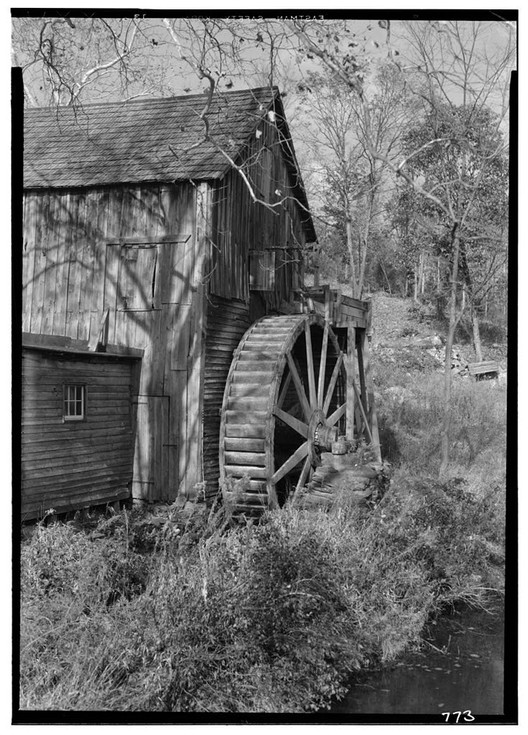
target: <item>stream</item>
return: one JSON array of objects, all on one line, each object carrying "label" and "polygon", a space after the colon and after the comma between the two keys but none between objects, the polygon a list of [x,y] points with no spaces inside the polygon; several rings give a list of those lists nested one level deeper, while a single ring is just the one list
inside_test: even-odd
[{"label": "stream", "polygon": [[[467,610],[440,619],[428,626],[421,650],[407,654],[393,664],[381,670],[366,672],[357,678],[345,698],[331,707],[331,713],[391,715],[437,715],[460,712],[459,719],[467,722],[478,721],[479,716],[500,715],[504,713],[504,620],[502,613],[489,614],[482,611]],[[454,723],[457,714],[451,714],[449,721]]]}]

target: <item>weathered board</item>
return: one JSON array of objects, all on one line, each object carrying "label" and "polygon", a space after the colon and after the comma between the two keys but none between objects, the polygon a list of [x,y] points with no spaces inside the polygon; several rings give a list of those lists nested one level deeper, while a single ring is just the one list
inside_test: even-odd
[{"label": "weathered board", "polygon": [[204,447],[204,471],[205,491],[208,498],[212,497],[218,492],[220,414],[227,377],[232,361],[233,353],[250,324],[249,310],[248,305],[240,301],[228,300],[217,297],[210,297],[208,301],[207,316],[206,352],[204,366],[204,394],[203,417]]},{"label": "weathered board", "polygon": [[[134,498],[152,501],[190,497],[203,485],[208,499],[217,492],[220,408],[233,352],[249,325],[263,314],[299,312],[300,302],[293,299],[303,286],[302,248],[316,237],[278,94],[275,89],[272,109],[259,103],[250,117],[241,113],[237,137],[227,139],[236,167],[218,169],[206,176],[210,157],[189,143],[193,166],[181,180],[171,174],[165,181],[157,166],[175,129],[179,143],[185,129],[169,127],[156,155],[129,155],[129,140],[114,134],[107,167],[95,166],[90,138],[74,139],[86,167],[71,166],[66,151],[48,161],[57,187],[27,189],[24,204],[23,295],[23,330],[42,336],[60,336],[85,342],[94,351],[108,344],[142,350],[141,369],[133,395],[132,412],[137,418],[137,432],[129,442],[134,454],[131,483]],[[100,432],[119,433],[127,424],[123,384],[114,374],[99,375],[87,368],[94,400],[90,424],[76,424],[72,443],[80,470],[57,480],[57,487],[66,498],[68,482],[80,503],[89,496],[81,477],[90,464],[92,447]],[[33,446],[26,466],[35,472],[32,489],[53,475],[53,462],[68,458],[64,446],[46,458],[46,449],[61,440],[63,425],[49,425],[44,435],[39,436],[39,422],[57,420],[56,407],[40,397],[33,372],[23,378],[27,410],[41,413],[25,417],[24,430]],[[365,329],[366,313],[364,302],[324,292],[322,303],[314,293],[314,308],[338,327],[356,329]],[[240,418],[246,424],[247,452],[254,451],[261,440],[258,413],[246,413]],[[139,136],[140,122],[128,107],[123,112],[129,134],[135,131],[137,147],[153,142],[147,125]],[[102,487],[107,476],[106,457],[112,455],[116,445],[108,433],[101,466],[92,474]],[[39,376],[43,391],[53,391],[60,376],[49,372]],[[147,178],[111,178],[118,163],[120,171],[142,170]],[[195,120],[195,113],[184,99],[186,125]],[[48,179],[36,178],[31,186],[46,187]],[[172,153],[168,165],[183,165],[185,155],[176,161]],[[120,113],[112,107],[115,124],[121,124]],[[45,161],[50,151],[44,146],[39,149]],[[159,111],[170,103],[158,100]],[[348,413],[355,410],[352,398]],[[114,391],[111,401],[105,391]]]},{"label": "weathered board", "polygon": [[[90,353],[80,353],[24,347],[22,355],[22,400],[21,433],[22,448],[21,501],[22,519],[41,517],[50,507],[59,513],[85,506],[112,502],[129,496],[132,471],[134,421],[132,401],[138,358]],[[85,419],[81,421],[65,421],[63,413],[63,387],[66,383],[85,386]]]},{"label": "weathered board", "polygon": [[[250,278],[260,291],[266,291],[271,306],[276,306],[283,300],[288,302],[292,288],[300,287],[302,263],[297,254],[307,241],[303,223],[306,213],[298,206],[296,188],[300,180],[293,175],[285,160],[281,137],[276,125],[264,121],[247,142],[244,154],[238,162],[240,170],[234,169],[216,186],[214,200],[213,235],[215,246],[211,254],[210,292],[223,298],[249,300]],[[258,278],[259,264],[266,274],[262,283]]]},{"label": "weathered board", "polygon": [[[197,339],[203,294],[198,292],[204,265],[204,253],[197,261],[197,187],[185,183],[178,185],[156,185],[101,187],[73,191],[51,190],[28,191],[25,196],[24,216],[23,299],[24,329],[36,335],[62,336],[95,344],[108,312],[105,340],[119,346],[143,349],[143,357],[139,390],[138,413],[142,439],[136,445],[134,497],[147,500],[174,500],[179,490],[186,491],[185,480],[189,465],[188,448],[194,441],[200,442],[200,429],[186,420],[186,415],[200,416],[200,396],[188,383],[201,369],[201,337]],[[195,470],[191,485],[197,482]]]}]

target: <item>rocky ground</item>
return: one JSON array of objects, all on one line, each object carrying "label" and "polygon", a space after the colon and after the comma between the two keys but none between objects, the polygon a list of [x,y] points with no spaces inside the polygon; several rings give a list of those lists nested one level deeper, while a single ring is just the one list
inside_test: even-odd
[{"label": "rocky ground", "polygon": [[[405,299],[380,292],[372,295],[373,311],[373,325],[372,352],[385,363],[393,363],[403,369],[432,370],[443,370],[445,335],[446,326],[439,324],[427,310],[417,305],[409,298]],[[504,374],[507,366],[507,345],[503,343],[492,343],[483,339],[483,360],[496,360]],[[462,364],[477,361],[471,342],[459,341],[454,344],[453,354],[458,356]]]}]

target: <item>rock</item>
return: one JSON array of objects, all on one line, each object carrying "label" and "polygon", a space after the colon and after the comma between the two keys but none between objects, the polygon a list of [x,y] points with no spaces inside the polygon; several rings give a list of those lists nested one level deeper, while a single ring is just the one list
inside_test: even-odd
[{"label": "rock", "polygon": [[324,452],[321,456],[321,463],[315,471],[311,481],[300,498],[300,504],[306,507],[317,505],[330,505],[339,496],[348,502],[355,503],[366,503],[381,498],[388,483],[388,468],[386,464],[371,462],[359,463],[357,454],[334,455]]},{"label": "rock", "polygon": [[431,348],[440,349],[442,346],[442,339],[437,335],[432,335],[426,337],[414,340],[410,342],[408,346],[415,346],[425,348]]}]

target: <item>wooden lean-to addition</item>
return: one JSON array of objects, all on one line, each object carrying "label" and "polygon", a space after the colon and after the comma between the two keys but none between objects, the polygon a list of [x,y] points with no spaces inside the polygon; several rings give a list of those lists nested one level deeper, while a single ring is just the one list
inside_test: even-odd
[{"label": "wooden lean-to addition", "polygon": [[[311,407],[325,402],[333,367],[320,365],[338,358],[349,374],[334,381],[340,396],[330,396],[327,408],[341,411],[335,423],[344,431],[345,418],[374,443],[372,393],[366,369],[368,305],[333,292],[304,289],[302,256],[315,233],[278,89],[272,87],[217,94],[208,113],[209,137],[200,116],[205,103],[203,95],[67,108],[27,110],[25,116],[23,258],[23,329],[26,337],[24,396],[30,414],[24,415],[22,496],[28,514],[38,515],[70,495],[78,505],[109,502],[127,495],[138,501],[169,502],[217,495],[219,477],[229,475],[229,461],[224,394],[241,349],[232,357],[247,330],[262,318],[285,318],[298,337],[315,343],[314,364],[305,345],[302,362],[308,360],[309,370],[300,369]],[[90,472],[89,448],[106,437],[105,469],[92,487],[79,485],[80,466]],[[286,467],[273,467],[274,484],[288,484],[299,473],[308,474],[306,454],[294,447]],[[276,362],[301,349],[280,339],[291,328],[280,326],[268,347]],[[71,340],[76,352],[61,352],[53,369],[45,340]],[[47,407],[42,414],[34,411],[39,401],[40,372],[46,376]],[[243,424],[249,427],[256,423],[249,401]],[[59,417],[59,408],[80,412],[79,416]],[[253,451],[248,443],[235,452],[241,461],[245,450]],[[46,419],[61,420],[60,428],[51,428]],[[322,432],[316,426],[310,429],[318,442]],[[45,460],[43,441],[53,450]]]}]

